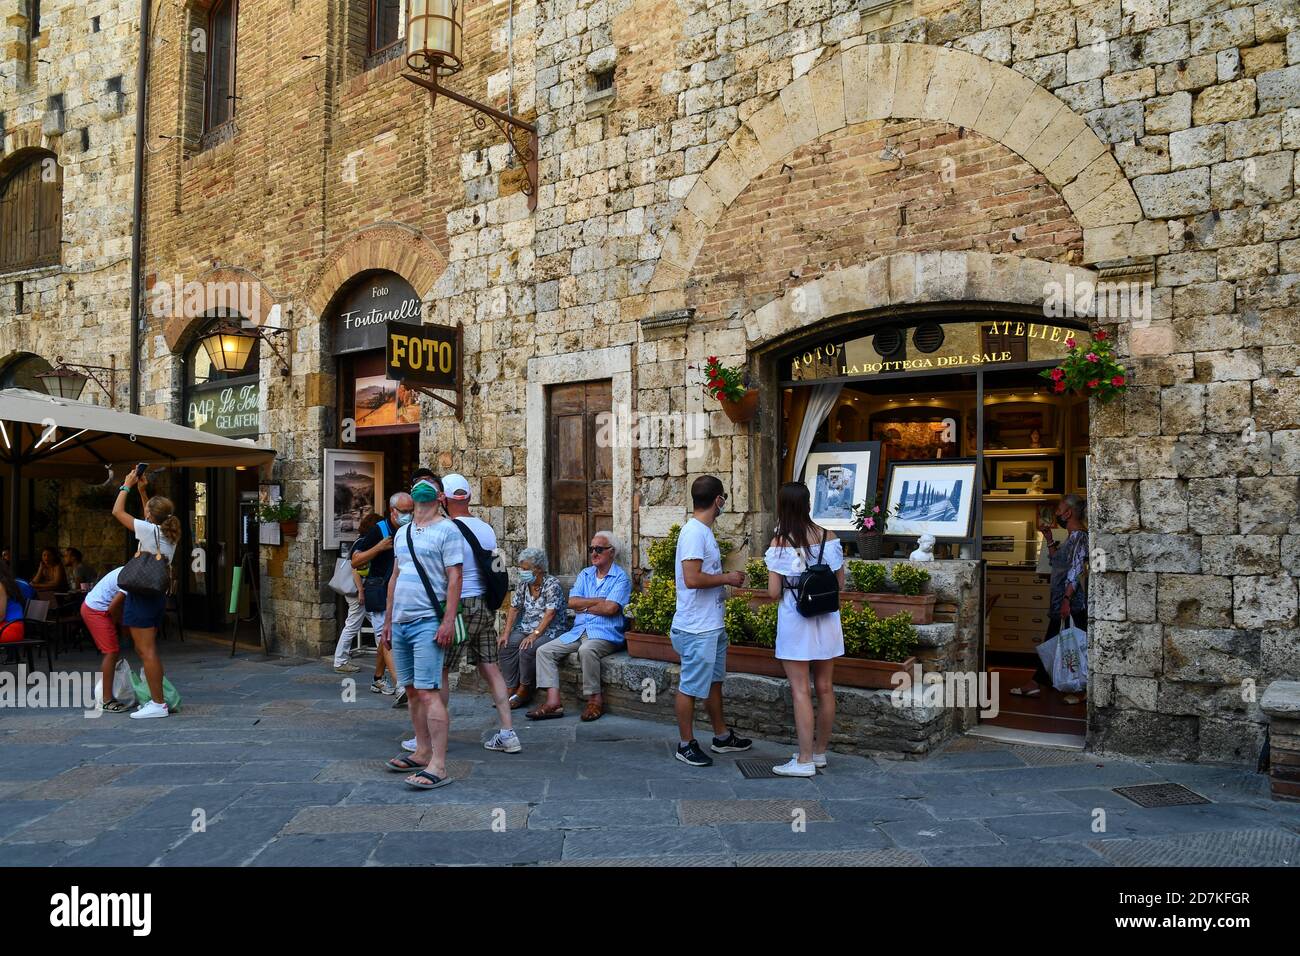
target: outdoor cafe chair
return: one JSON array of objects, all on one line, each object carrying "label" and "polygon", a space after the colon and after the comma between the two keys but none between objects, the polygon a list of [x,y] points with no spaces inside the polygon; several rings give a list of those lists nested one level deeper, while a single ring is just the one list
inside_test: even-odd
[{"label": "outdoor cafe chair", "polygon": [[[35,670],[33,649],[44,647],[47,661],[47,671],[53,671],[53,646],[48,637],[48,614],[49,606],[48,602],[34,599],[27,603],[24,618],[25,639],[0,644],[0,650],[6,651],[13,650],[17,660],[17,649],[25,647],[28,669]],[[37,624],[41,627],[42,637],[38,638],[30,636],[33,629]]]}]

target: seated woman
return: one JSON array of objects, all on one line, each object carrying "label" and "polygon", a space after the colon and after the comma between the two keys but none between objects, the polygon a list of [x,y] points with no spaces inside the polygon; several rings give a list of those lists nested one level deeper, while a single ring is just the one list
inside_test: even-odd
[{"label": "seated woman", "polygon": [[564,590],[558,578],[550,574],[546,553],[540,548],[525,548],[519,556],[519,584],[514,591],[505,627],[498,638],[501,671],[507,686],[511,689],[510,705],[513,710],[526,705],[532,700],[536,680],[536,655],[538,647],[552,640],[564,630],[567,609]]},{"label": "seated woman", "polygon": [[31,586],[38,591],[68,591],[68,578],[58,552],[53,548],[47,547],[42,549],[38,568],[36,573],[30,580]]},{"label": "seated woman", "polygon": [[70,589],[76,590],[81,589],[83,585],[88,587],[96,582],[96,577],[92,568],[83,562],[82,553],[75,547],[64,548],[63,561]]},{"label": "seated woman", "polygon": [[24,639],[24,612],[25,600],[22,592],[8,565],[0,561],[0,615],[0,643],[6,643],[20,641]]}]

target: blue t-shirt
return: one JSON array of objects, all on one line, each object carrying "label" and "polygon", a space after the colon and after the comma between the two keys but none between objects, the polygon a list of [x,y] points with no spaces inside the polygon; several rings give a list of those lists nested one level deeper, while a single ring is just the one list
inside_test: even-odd
[{"label": "blue t-shirt", "polygon": [[5,618],[4,619],[5,623],[21,620],[23,619],[23,605],[18,601],[11,598],[7,602]]}]

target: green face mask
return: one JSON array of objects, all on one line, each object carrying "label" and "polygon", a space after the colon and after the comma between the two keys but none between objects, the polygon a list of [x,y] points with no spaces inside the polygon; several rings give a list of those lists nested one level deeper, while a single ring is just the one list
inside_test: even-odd
[{"label": "green face mask", "polygon": [[414,501],[418,503],[426,503],[436,501],[439,495],[439,491],[436,485],[432,482],[425,479],[422,479],[414,484],[411,491],[411,495]]}]

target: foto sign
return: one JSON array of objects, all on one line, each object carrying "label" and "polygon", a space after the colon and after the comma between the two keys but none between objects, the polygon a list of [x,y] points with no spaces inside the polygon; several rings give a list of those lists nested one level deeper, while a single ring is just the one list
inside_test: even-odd
[{"label": "foto sign", "polygon": [[401,322],[388,322],[386,338],[386,377],[411,386],[418,385],[426,388],[459,391],[460,385],[459,378],[461,345],[460,328],[428,324],[414,326]]}]

